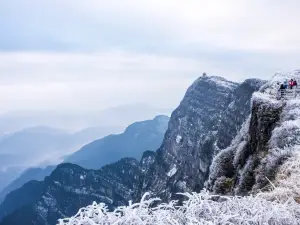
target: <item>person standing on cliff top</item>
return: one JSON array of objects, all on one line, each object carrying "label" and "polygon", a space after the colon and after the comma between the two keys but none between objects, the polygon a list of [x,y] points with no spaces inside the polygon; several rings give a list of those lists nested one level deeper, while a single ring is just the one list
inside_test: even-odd
[{"label": "person standing on cliff top", "polygon": [[285,89],[289,88],[288,87],[288,81],[286,79],[283,84]]},{"label": "person standing on cliff top", "polygon": [[285,89],[286,89],[284,85],[285,84],[276,83],[280,86],[277,88],[277,94],[276,98],[279,100],[283,98],[281,97],[284,97]]},{"label": "person standing on cliff top", "polygon": [[295,79],[293,82],[293,88],[297,88],[297,81]]},{"label": "person standing on cliff top", "polygon": [[293,88],[294,80],[292,78],[289,82],[289,88],[292,89]]}]

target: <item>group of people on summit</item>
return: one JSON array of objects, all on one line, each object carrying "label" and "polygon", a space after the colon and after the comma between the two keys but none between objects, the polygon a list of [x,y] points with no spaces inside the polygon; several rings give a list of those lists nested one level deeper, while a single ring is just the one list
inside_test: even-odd
[{"label": "group of people on summit", "polygon": [[279,90],[290,89],[297,88],[298,85],[296,80],[292,79],[288,82],[287,80],[282,83],[283,84],[277,83],[278,87],[279,85]]},{"label": "group of people on summit", "polygon": [[281,83],[277,83],[277,87],[278,93],[277,98],[280,99],[285,96],[286,93],[286,89],[296,89],[298,86],[297,81],[294,79],[292,79],[288,81],[287,80],[280,84]]}]

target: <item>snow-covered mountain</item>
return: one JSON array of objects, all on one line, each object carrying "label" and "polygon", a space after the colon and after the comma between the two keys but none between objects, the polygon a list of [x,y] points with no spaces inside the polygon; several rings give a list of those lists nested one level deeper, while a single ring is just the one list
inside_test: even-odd
[{"label": "snow-covered mountain", "polygon": [[[129,222],[134,225],[151,224],[161,225],[166,224],[202,224],[206,225],[217,224],[223,225],[230,224],[261,224],[298,225],[300,220],[300,113],[300,90],[296,98],[277,99],[274,84],[283,80],[294,78],[300,81],[300,70],[286,75],[277,75],[269,82],[262,87],[259,92],[254,93],[251,100],[251,114],[243,124],[235,137],[227,148],[223,149],[216,148],[218,153],[214,158],[209,171],[209,178],[205,185],[212,191],[214,195],[204,190],[199,193],[183,193],[184,198],[183,205],[173,200],[168,203],[158,204],[155,208],[151,208],[156,199],[148,199],[144,196],[139,204],[130,204],[126,207],[122,206],[111,212],[107,212],[104,205],[95,203],[81,210],[73,217],[60,221],[60,225],[84,224],[88,225],[97,224],[125,224]],[[183,167],[178,164],[170,170],[170,168],[163,158],[160,162],[166,167],[159,170],[164,174],[168,171],[167,175],[174,178],[168,184],[169,179],[161,180],[159,176],[151,177],[155,180],[156,190],[160,191],[160,186],[168,187],[177,182],[176,175]],[[174,189],[166,189],[167,193],[159,192],[155,193],[152,188],[152,195],[159,194],[167,199],[173,193]],[[156,158],[146,176],[146,183],[148,173],[157,167],[160,152]],[[173,138],[174,142],[179,144],[183,137]],[[177,158],[179,154],[173,153],[168,159]],[[202,176],[195,176],[194,180],[202,180]],[[217,194],[225,194],[228,196],[221,196]],[[187,171],[182,171],[183,176]]]},{"label": "snow-covered mountain", "polygon": [[147,173],[141,189],[141,193],[149,192],[154,193],[165,200],[169,200],[174,193],[189,191],[199,191],[203,188],[209,172],[209,168],[214,157],[220,149],[228,146],[239,130],[242,124],[250,113],[250,100],[253,92],[257,91],[264,83],[264,81],[253,79],[247,80],[241,84],[234,83],[226,80],[220,77],[199,77],[188,90],[184,98],[177,109],[174,111],[170,120],[169,127],[162,145],[158,151],[156,159],[153,165]]},{"label": "snow-covered mountain", "polygon": [[[96,190],[93,185],[96,175],[91,175],[88,183],[80,182],[80,174],[84,173],[93,174],[93,170],[82,170],[76,175],[74,168],[81,168],[70,164],[64,164],[71,167],[60,171],[64,166],[57,168],[41,185],[46,185],[54,173],[58,177],[52,182],[60,191],[57,195],[54,186],[44,186],[44,190],[37,201],[26,203],[24,207],[18,209],[4,219],[1,225],[8,224],[13,225],[22,220],[21,215],[31,215],[27,218],[30,222],[34,218],[41,218],[34,224],[50,224],[44,219],[51,215],[51,222],[60,217],[70,216],[76,212],[74,205],[78,208],[82,207],[94,200],[104,202],[110,207],[121,205],[132,199],[140,199],[144,192],[149,191],[156,196],[160,196],[164,200],[172,199],[177,192],[200,191],[203,187],[209,175],[209,169],[214,157],[224,148],[228,147],[241,128],[243,123],[250,114],[251,96],[266,82],[255,79],[250,79],[240,84],[228,81],[220,77],[201,77],[189,88],[184,98],[177,109],[173,112],[162,144],[156,154],[150,152],[144,153],[144,157],[137,165],[138,169],[129,170],[130,174],[134,179],[130,180],[132,187],[128,193],[124,187],[123,180],[114,173],[110,172],[109,179],[103,169],[100,176],[104,176],[102,182],[106,182],[105,188],[98,186]],[[126,191],[121,200],[115,199],[110,195],[115,186]],[[21,188],[7,196],[1,207],[6,208],[14,194],[18,195],[23,192]],[[98,190],[102,191],[100,195],[110,197],[114,204],[104,198],[98,199]],[[101,154],[95,154],[94,160],[101,160]],[[74,181],[68,174],[73,174],[78,181]],[[69,199],[65,203],[63,199]]]}]

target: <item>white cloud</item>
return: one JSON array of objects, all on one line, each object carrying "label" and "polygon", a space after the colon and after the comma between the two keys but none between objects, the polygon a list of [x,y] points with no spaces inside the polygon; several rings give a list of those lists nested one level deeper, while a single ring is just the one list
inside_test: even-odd
[{"label": "white cloud", "polygon": [[147,102],[154,105],[168,107],[174,107],[178,104],[186,89],[201,73],[201,64],[195,60],[183,58],[121,52],[110,52],[90,54],[79,53],[75,54],[69,53],[19,53],[4,53],[0,54],[0,102],[2,111],[39,109],[40,110],[75,110],[84,111],[99,110],[110,106],[140,102]]},{"label": "white cloud", "polygon": [[300,31],[298,27],[300,20],[300,2],[295,0],[280,1],[276,0],[230,0],[226,1],[216,0],[189,0],[185,1],[177,0],[130,0],[124,1],[72,0],[41,0],[12,0],[0,2],[0,27],[3,32],[0,36],[0,49],[7,50],[0,53],[0,103],[3,111],[26,109],[49,109],[72,110],[77,109],[96,110],[115,105],[137,102],[146,102],[168,107],[176,107],[188,86],[204,71],[235,80],[241,80],[247,77],[258,77],[266,79],[279,70],[292,70],[297,68],[300,57]]},{"label": "white cloud", "polygon": [[[119,1],[115,0],[108,1],[88,0],[84,1],[78,0],[48,0],[44,1],[34,0],[23,1],[19,0],[12,0],[8,2],[0,3],[3,9],[4,22],[9,22],[8,32],[22,33],[26,40],[36,40],[31,36],[38,35],[43,39],[30,44],[40,45],[39,41],[43,42],[59,43],[67,48],[94,49],[102,48],[108,45],[112,47],[128,47],[129,42],[137,49],[141,43],[155,45],[161,43],[183,44],[204,45],[213,48],[223,48],[229,50],[252,51],[287,52],[300,52],[300,33],[298,26],[300,19],[299,11],[300,7],[299,1],[295,0],[280,1],[276,0],[230,0],[226,1],[218,0],[189,0],[185,1],[179,0],[146,0],[142,1],[136,0]],[[16,26],[18,31],[12,30]]]}]

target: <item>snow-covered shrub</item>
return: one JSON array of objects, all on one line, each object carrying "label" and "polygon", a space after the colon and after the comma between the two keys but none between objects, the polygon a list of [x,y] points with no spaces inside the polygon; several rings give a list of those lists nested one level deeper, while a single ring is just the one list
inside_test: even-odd
[{"label": "snow-covered shrub", "polygon": [[233,164],[236,169],[240,163],[241,163],[244,158],[245,160],[245,149],[247,142],[248,141],[243,141],[238,145],[237,145],[234,157]]},{"label": "snow-covered shrub", "polygon": [[220,177],[231,177],[234,173],[233,161],[234,153],[234,148],[227,148],[219,153],[214,159],[210,167],[210,174],[207,186],[210,190],[213,190],[216,179]]},{"label": "snow-covered shrub", "polygon": [[175,200],[167,204],[160,204],[154,208],[149,207],[158,199],[153,199],[147,200],[143,198],[140,203],[119,207],[112,212],[109,212],[104,204],[94,204],[85,208],[80,209],[78,213],[73,217],[60,220],[59,225],[134,225],[197,225],[235,225],[261,225],[265,224],[280,225],[294,225],[299,224],[300,218],[300,209],[299,204],[292,200],[282,203],[269,201],[259,196],[236,197],[212,196],[205,190],[200,193],[184,193],[187,199],[181,206]]},{"label": "snow-covered shrub", "polygon": [[270,189],[269,188],[270,180],[274,179],[279,167],[292,155],[292,151],[289,148],[281,149],[276,148],[271,150],[270,151],[266,157],[261,160],[259,166],[256,171],[255,182],[255,184],[253,188],[253,191],[260,191],[263,187],[265,191]]},{"label": "snow-covered shrub", "polygon": [[[239,133],[238,134],[233,140],[230,146],[224,150],[222,150],[219,154],[215,156],[211,165],[210,168],[209,178],[207,184],[205,185],[208,189],[213,190],[219,189],[217,188],[219,187],[214,187],[214,184],[217,178],[225,176],[226,177],[231,177],[234,173],[235,170],[234,165],[234,155],[235,157],[237,151],[240,151],[237,149],[241,149],[245,146],[242,145],[245,144],[247,139],[248,139],[248,133],[250,122],[250,115],[248,118],[243,124]],[[226,179],[219,179],[218,182],[218,186],[220,187],[222,181],[226,181]],[[227,186],[227,183],[223,185]]]},{"label": "snow-covered shrub", "polygon": [[261,196],[269,200],[275,200],[280,202],[284,202],[292,198],[300,204],[300,146],[294,146],[294,150],[292,150],[292,156],[287,159],[279,168],[274,181],[270,186],[274,189],[269,192],[263,192],[259,194]]},{"label": "snow-covered shrub", "polygon": [[261,160],[256,176],[256,184],[254,189],[259,189],[269,184],[269,180],[274,180],[277,172],[280,166],[288,159],[297,152],[298,147],[296,146],[300,145],[300,108],[300,99],[287,101],[282,111],[281,116],[280,122],[277,127],[273,131],[269,143],[267,155]]},{"label": "snow-covered shrub", "polygon": [[292,121],[290,120],[282,122],[281,126],[278,127],[274,129],[270,142],[270,148],[282,148],[291,146],[296,144],[300,144],[300,119]]},{"label": "snow-covered shrub", "polygon": [[238,178],[238,183],[236,186],[235,193],[237,194],[241,194],[246,195],[252,188],[252,187],[255,183],[255,177],[254,175],[256,166],[258,165],[258,158],[254,156],[250,156],[247,161],[244,167],[240,170],[239,169]]}]

